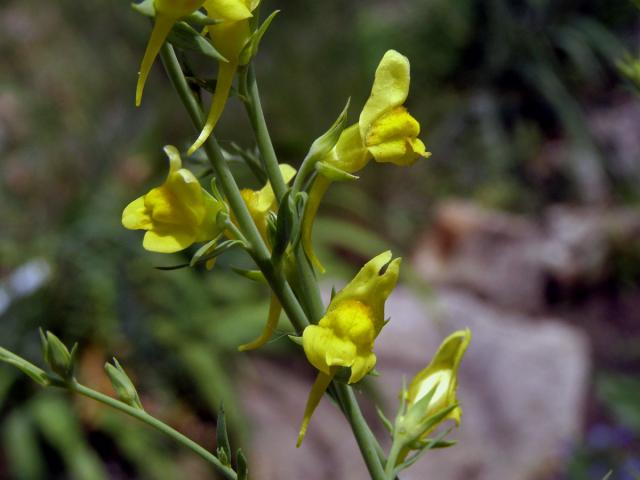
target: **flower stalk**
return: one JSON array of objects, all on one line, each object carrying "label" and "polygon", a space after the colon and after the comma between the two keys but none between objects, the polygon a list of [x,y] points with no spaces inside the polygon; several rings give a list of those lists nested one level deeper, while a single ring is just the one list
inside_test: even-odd
[{"label": "flower stalk", "polygon": [[[281,271],[276,270],[270,260],[270,255],[267,247],[260,235],[243,200],[239,189],[225,161],[219,146],[212,134],[203,145],[204,150],[220,183],[228,202],[238,221],[238,225],[250,245],[249,252],[262,272],[298,334],[300,334],[309,323],[307,315]],[[356,399],[348,386],[336,384],[336,389],[342,393],[344,413],[351,425],[365,462],[374,480],[382,480],[384,472],[378,454],[377,443],[361,412]],[[185,79],[179,62],[171,45],[165,44],[161,50],[160,55],[168,75],[197,130],[203,126],[203,114]],[[298,277],[305,287],[313,287],[312,291],[318,291],[317,283],[309,275]],[[316,303],[312,315],[318,319],[322,316],[321,307]],[[263,141],[272,144],[265,127]],[[272,185],[277,196],[277,180]],[[257,110],[248,110],[257,115]],[[273,173],[268,178],[272,182]],[[276,160],[274,155],[271,161]]]}]

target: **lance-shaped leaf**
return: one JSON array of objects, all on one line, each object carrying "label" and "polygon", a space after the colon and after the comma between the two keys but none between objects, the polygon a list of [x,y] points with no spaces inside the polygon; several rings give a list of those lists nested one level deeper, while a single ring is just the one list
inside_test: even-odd
[{"label": "lance-shaped leaf", "polygon": [[276,10],[269,15],[262,24],[251,36],[241,51],[239,58],[239,65],[247,65],[257,54],[261,40],[275,17],[280,11]]},{"label": "lance-shaped leaf", "polygon": [[210,42],[186,22],[180,21],[175,24],[167,39],[171,44],[183,50],[193,51],[204,55],[222,62],[227,62],[226,58],[214,48]]},{"label": "lance-shaped leaf", "polygon": [[275,263],[279,263],[289,243],[295,221],[296,209],[294,199],[290,194],[291,192],[289,189],[281,199],[276,220],[275,233],[272,243],[272,258]]},{"label": "lance-shaped leaf", "polygon": [[224,464],[229,465],[231,464],[231,450],[228,436],[224,406],[221,401],[218,411],[217,418],[216,433],[218,457]]},{"label": "lance-shaped leaf", "polygon": [[249,476],[248,475],[249,472],[247,459],[241,449],[239,449],[236,456],[237,462],[237,472],[238,480],[248,480]]},{"label": "lance-shaped leaf", "polygon": [[332,165],[328,163],[320,161],[315,164],[316,170],[325,177],[332,181],[350,181],[357,180],[359,177],[339,168]]},{"label": "lance-shaped leaf", "polygon": [[267,284],[267,281],[263,273],[259,270],[250,270],[244,269],[237,267],[231,267],[232,271],[237,274],[241,276],[250,280],[265,284]]},{"label": "lance-shaped leaf", "polygon": [[43,386],[48,386],[50,382],[45,371],[34,365],[23,358],[4,348],[0,347],[0,361],[1,361],[14,366],[27,375],[40,385]]}]

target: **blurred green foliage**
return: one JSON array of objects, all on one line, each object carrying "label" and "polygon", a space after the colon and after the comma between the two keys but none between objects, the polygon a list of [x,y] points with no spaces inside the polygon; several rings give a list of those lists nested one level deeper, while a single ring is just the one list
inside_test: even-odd
[{"label": "blurred green foliage", "polygon": [[[43,260],[51,272],[44,286],[31,295],[12,297],[2,316],[2,345],[35,360],[39,358],[37,327],[53,330],[66,343],[80,342],[80,374],[88,384],[110,390],[101,365],[115,353],[136,382],[145,405],[157,415],[183,427],[206,446],[212,446],[216,407],[224,400],[233,437],[248,434],[233,378],[246,358],[235,353],[236,346],[256,336],[267,313],[267,291],[231,273],[229,266],[248,266],[247,259],[235,253],[222,257],[213,273],[189,269],[165,272],[152,267],[185,263],[189,255],[159,256],[142,251],[139,235],[120,228],[120,213],[125,204],[165,176],[166,165],[160,147],[168,142],[183,146],[195,133],[157,66],[152,73],[142,108],[132,107],[136,73],[149,29],[147,20],[132,12],[125,0],[26,2],[10,0],[0,4],[0,279],[7,292],[11,273],[34,258]],[[265,2],[264,10],[282,9],[262,43],[258,66],[266,112],[281,161],[298,164],[313,139],[326,129],[351,95],[353,122],[368,92],[376,63],[387,48],[396,48],[411,58],[413,81],[409,108],[424,126],[424,138],[434,156],[407,172],[380,165],[370,166],[356,185],[337,185],[329,195],[316,228],[320,254],[332,272],[340,273],[345,267],[331,252],[339,252],[342,258],[368,257],[387,247],[409,249],[437,200],[454,194],[506,209],[534,212],[556,201],[637,202],[638,170],[624,175],[610,166],[607,155],[593,138],[584,111],[614,93],[627,94],[615,66],[628,48],[637,22],[631,3],[587,0],[557,3],[550,0],[399,0],[367,2]],[[187,469],[194,479],[207,474],[183,460],[180,450],[115,414],[80,403],[73,405],[58,393],[40,393],[29,381],[6,369],[0,369],[0,418],[4,453],[12,478],[59,478],[69,475],[87,480],[132,475],[142,478],[177,478],[177,469]],[[220,127],[219,138],[250,146],[253,140],[238,104],[232,101]],[[188,54],[189,65],[212,77],[215,64]],[[567,147],[559,160],[546,158],[547,146],[560,142]],[[266,355],[293,348],[283,339],[273,342]],[[237,171],[248,182],[248,171]]]}]

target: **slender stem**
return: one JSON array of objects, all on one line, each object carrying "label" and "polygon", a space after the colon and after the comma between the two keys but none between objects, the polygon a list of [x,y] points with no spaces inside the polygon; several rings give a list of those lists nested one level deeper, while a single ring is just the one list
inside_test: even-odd
[{"label": "slender stem", "polygon": [[348,386],[334,381],[335,387],[341,399],[345,414],[348,419],[366,465],[373,480],[385,480],[385,475],[375,444],[376,442],[361,412],[352,389]]},{"label": "slender stem", "polygon": [[392,444],[388,458],[386,462],[385,475],[386,480],[393,480],[396,478],[395,473],[395,469],[398,458],[402,449],[402,443],[395,441],[395,435],[394,437],[394,441]]},{"label": "slender stem", "polygon": [[[276,269],[270,260],[270,254],[255,225],[240,194],[240,191],[225,161],[219,146],[212,134],[203,146],[241,230],[250,244],[249,252],[269,283],[273,291],[278,297],[294,328],[300,335],[308,323],[307,316],[280,270]],[[377,453],[376,440],[366,422],[350,387],[336,383],[336,387],[341,393],[344,412],[350,423],[366,464],[374,480],[384,480],[384,473]],[[176,55],[170,44],[165,43],[160,53],[165,68],[172,83],[183,103],[197,131],[201,130],[204,118],[201,108],[189,88]],[[259,98],[255,77],[249,78],[251,84],[249,90],[250,96],[255,95],[258,102],[253,102],[253,116],[250,109],[250,116],[254,118],[257,138],[263,155],[267,172],[277,196],[279,190],[283,194],[286,189],[283,182],[279,187],[278,176],[281,177],[259,102]],[[317,283],[312,275],[300,275],[301,288],[307,288],[310,293],[318,290]],[[312,302],[310,316],[314,319],[318,319],[325,313],[321,302]]]},{"label": "slender stem", "polygon": [[247,91],[243,92],[246,97],[245,106],[253,128],[266,172],[279,203],[287,188],[280,171],[276,153],[271,140],[262,107],[256,79],[255,69],[252,63],[241,73],[246,77],[241,80],[241,84]]},{"label": "slender stem", "polygon": [[302,243],[297,248],[295,253],[297,261],[292,286],[297,293],[299,297],[303,299],[303,303],[308,309],[307,313],[311,323],[316,324],[324,314],[325,308],[320,292],[318,283],[313,271],[313,267],[309,263],[303,250]]},{"label": "slender stem", "polygon": [[74,392],[109,406],[141,421],[163,433],[192,451],[213,465],[218,472],[226,479],[231,480],[237,480],[237,473],[230,467],[225,465],[213,454],[195,442],[176,430],[142,410],[130,406],[118,400],[82,385],[76,381],[64,382],[52,378],[52,384],[68,389]]},{"label": "slender stem", "polygon": [[315,170],[315,164],[313,156],[307,156],[303,161],[294,180],[292,187],[292,192],[298,192],[302,190],[304,183],[308,178]]},{"label": "slender stem", "polygon": [[[288,317],[296,330],[300,333],[308,323],[306,315],[280,271],[275,269],[270,260],[270,254],[255,225],[219,147],[215,138],[212,134],[203,146],[231,208],[235,215],[239,226],[249,245],[249,251],[256,264],[262,271],[274,292],[278,297]],[[166,42],[161,50],[160,55],[168,75],[188,113],[196,130],[200,132],[204,121],[204,116],[199,104],[190,90],[172,46]]]}]

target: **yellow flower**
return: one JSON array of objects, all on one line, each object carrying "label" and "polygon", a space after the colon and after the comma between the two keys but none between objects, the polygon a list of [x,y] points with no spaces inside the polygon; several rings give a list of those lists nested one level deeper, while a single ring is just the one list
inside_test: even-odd
[{"label": "yellow flower", "polygon": [[200,8],[204,4],[204,0],[154,0],[155,15],[154,24],[140,68],[138,81],[136,91],[136,106],[140,105],[145,84],[152,65],[159,51],[176,22],[182,18],[191,14]]},{"label": "yellow flower", "polygon": [[193,173],[182,167],[178,150],[172,146],[167,146],[163,148],[169,158],[170,170],[165,182],[127,205],[122,214],[122,223],[125,228],[146,230],[142,246],[149,251],[165,253],[172,253],[185,249],[194,243],[209,241],[222,232],[216,224],[216,217],[219,211],[226,208],[224,204],[216,200],[202,187]]},{"label": "yellow flower", "polygon": [[[338,141],[327,157],[321,160],[326,164],[352,174],[364,168],[371,159],[381,163],[392,163],[402,166],[412,165],[418,158],[430,156],[421,140],[417,138],[420,132],[420,126],[417,120],[411,116],[403,105],[408,96],[410,83],[410,64],[407,58],[394,50],[389,50],[384,55],[376,71],[371,93],[360,115],[358,123],[346,128],[339,137]],[[313,222],[322,199],[332,181],[320,173],[311,187],[302,229],[302,242],[307,256],[320,271],[324,271],[312,248],[311,238]]]},{"label": "yellow flower", "polygon": [[376,357],[373,351],[374,342],[384,325],[384,303],[397,283],[401,258],[392,261],[392,253],[387,251],[370,260],[344,289],[334,296],[325,315],[317,325],[311,325],[304,329],[302,340],[304,350],[309,362],[320,371],[308,398],[297,446],[301,444],[311,417],[321,398],[339,367],[350,368],[351,372],[348,383],[359,382],[376,365]]},{"label": "yellow flower", "polygon": [[[268,233],[267,235],[268,216],[269,212],[275,211],[277,207],[276,197],[269,182],[260,190],[242,189],[241,192],[242,197],[263,239],[269,245]],[[279,169],[286,185],[289,183],[296,173],[296,169],[287,164],[280,164]]]},{"label": "yellow flower", "polygon": [[259,4],[259,0],[207,0],[204,4],[208,16],[220,22],[208,27],[208,32],[215,48],[226,58],[228,62],[219,62],[216,86],[209,112],[204,127],[194,144],[189,149],[187,153],[191,154],[200,148],[213,131],[223,111],[229,95],[234,76],[240,64],[240,55],[245,45],[252,35],[249,20],[253,15],[252,13]]},{"label": "yellow flower", "polygon": [[[409,444],[418,439],[423,440],[440,423],[447,420],[453,420],[459,426],[462,411],[458,404],[456,396],[458,370],[463,356],[471,340],[471,333],[469,329],[453,332],[444,340],[429,365],[415,376],[411,382],[408,389],[402,393],[406,401],[406,414],[401,417],[403,429],[408,435],[417,438],[409,438]],[[450,407],[454,407],[448,414],[434,423],[430,418]]]},{"label": "yellow flower", "polygon": [[408,96],[410,83],[410,64],[408,58],[394,50],[389,50],[384,55],[376,71],[371,93],[360,115],[358,123],[344,130],[330,155],[322,161],[349,173],[354,173],[362,169],[371,159],[383,163],[392,163],[403,166],[411,165],[419,158],[429,156],[422,141],[417,138],[420,132],[420,126],[417,120],[411,116],[403,105]]},{"label": "yellow flower", "polygon": [[[242,197],[263,239],[269,246],[268,225],[268,214],[275,211],[277,207],[277,203],[275,195],[269,181],[261,190],[242,189],[241,192]],[[277,325],[282,308],[276,296],[271,296],[269,311],[267,321],[261,335],[256,339],[246,344],[238,346],[239,351],[244,351],[256,349],[264,345],[271,337]],[[296,169],[287,164],[280,164],[280,170],[286,185],[296,175]]]}]

